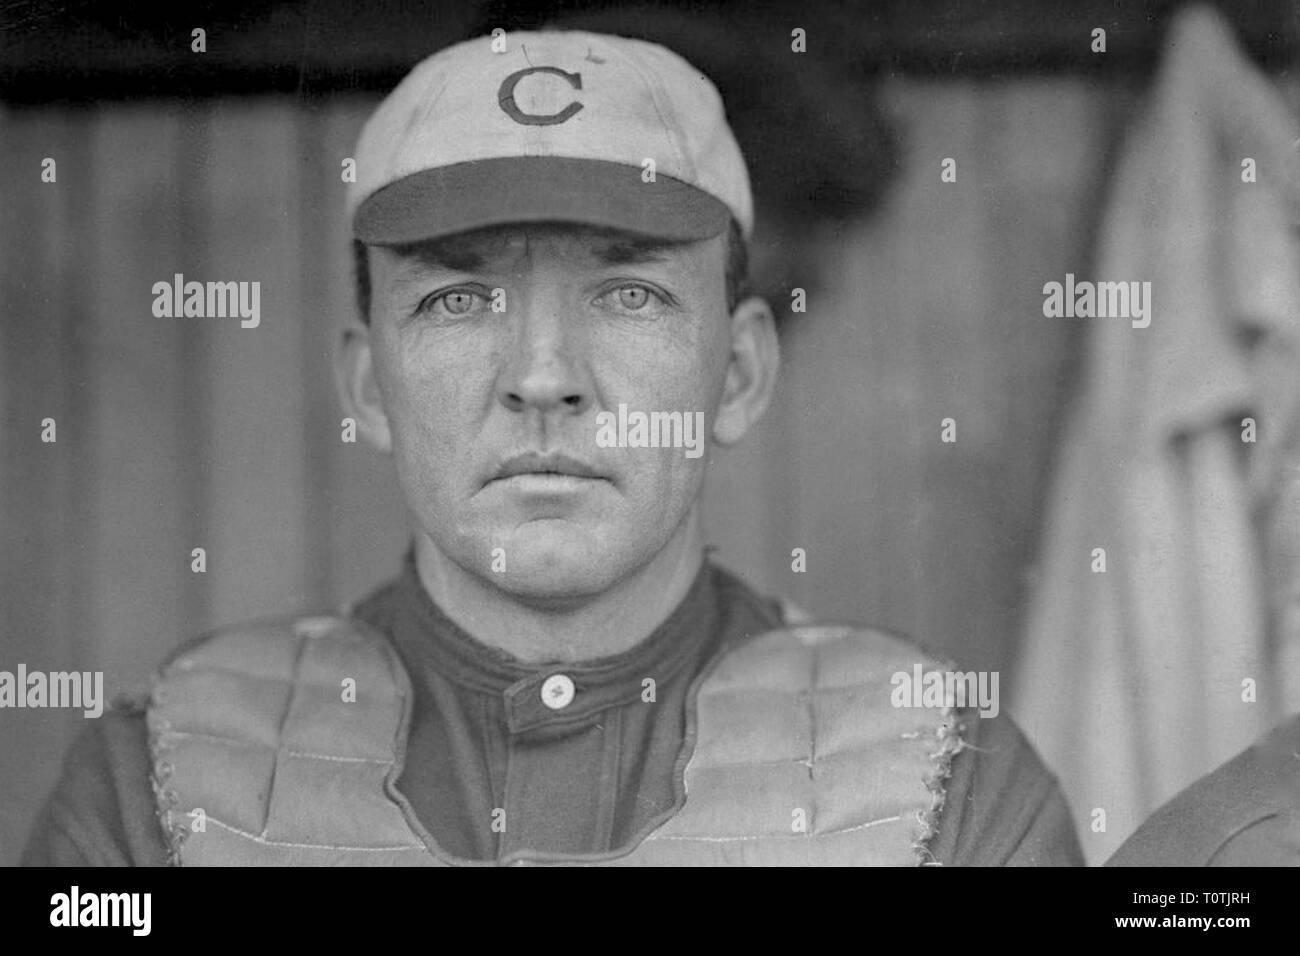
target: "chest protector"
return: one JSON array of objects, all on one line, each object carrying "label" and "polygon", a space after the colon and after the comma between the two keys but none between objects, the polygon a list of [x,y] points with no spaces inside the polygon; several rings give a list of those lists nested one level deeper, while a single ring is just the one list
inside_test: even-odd
[{"label": "chest protector", "polygon": [[946,668],[901,639],[874,630],[824,625],[790,627],[744,641],[722,652],[697,679],[688,698],[687,731],[676,772],[683,775],[684,798],[627,846],[605,854],[561,854],[520,851],[499,860],[466,862],[442,851],[395,786],[404,760],[413,689],[397,653],[383,636],[358,620],[307,618],[219,632],[175,656],[156,676],[147,716],[158,810],[175,865],[440,865],[456,864],[763,865],[913,865],[932,862],[927,846],[942,808],[950,761],[962,745],[958,711],[941,707],[894,707],[890,698],[894,675]]}]

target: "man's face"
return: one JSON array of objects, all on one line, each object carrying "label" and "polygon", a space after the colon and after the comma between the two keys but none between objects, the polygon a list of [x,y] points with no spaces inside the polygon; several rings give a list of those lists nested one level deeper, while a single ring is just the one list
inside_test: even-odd
[{"label": "man's face", "polygon": [[726,236],[686,244],[646,246],[630,235],[555,225],[494,228],[402,251],[372,247],[371,351],[400,483],[418,521],[438,550],[458,566],[521,598],[553,603],[600,593],[648,563],[681,527],[699,492],[708,455],[689,458],[682,447],[600,447],[596,415],[602,412],[679,412],[684,420],[702,411],[706,443],[724,390],[731,351],[731,331],[725,293]]}]

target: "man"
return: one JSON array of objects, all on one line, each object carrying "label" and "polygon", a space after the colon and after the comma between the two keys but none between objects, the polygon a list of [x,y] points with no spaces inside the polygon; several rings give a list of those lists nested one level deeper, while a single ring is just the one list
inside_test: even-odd
[{"label": "man", "polygon": [[649,43],[576,32],[519,34],[459,44],[422,62],[379,108],[362,133],[348,205],[357,246],[361,314],[340,348],[341,396],[360,433],[392,459],[416,525],[404,573],[343,617],[291,620],[231,629],[181,649],[159,673],[148,706],[116,712],[78,743],[26,858],[31,863],[378,864],[602,862],[626,864],[1077,864],[1081,858],[1067,809],[1053,780],[1009,721],[949,706],[897,707],[892,676],[943,667],[910,643],[872,630],[786,624],[791,612],[706,560],[698,503],[710,447],[736,444],[766,409],[779,363],[773,315],[762,299],[745,294],[745,245],[754,225],[747,171],[711,84],[678,56]]}]

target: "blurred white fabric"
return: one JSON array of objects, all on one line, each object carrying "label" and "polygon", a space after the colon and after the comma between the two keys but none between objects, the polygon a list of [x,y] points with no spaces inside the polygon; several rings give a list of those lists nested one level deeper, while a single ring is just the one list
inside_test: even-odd
[{"label": "blurred white fabric", "polygon": [[[1300,709],[1300,638],[1285,629],[1291,587],[1300,585],[1300,483],[1295,483],[1297,402],[1300,397],[1300,171],[1297,122],[1269,82],[1244,58],[1224,21],[1210,9],[1192,7],[1173,20],[1150,98],[1124,144],[1102,223],[1092,280],[1152,282],[1151,326],[1137,329],[1124,318],[1039,319],[1086,322],[1087,359],[1049,496],[1035,588],[1026,615],[1011,708],[1040,753],[1063,780],[1090,864],[1103,862],[1158,804],[1248,745],[1286,713]],[[1257,443],[1243,442],[1243,417],[1255,419]],[[1254,159],[1257,182],[1243,182],[1243,159]],[[1244,680],[1256,682],[1257,702],[1243,702]],[[1096,548],[1105,548],[1106,572],[1093,572]],[[1096,808],[1105,811],[1105,832],[1095,832]]]}]

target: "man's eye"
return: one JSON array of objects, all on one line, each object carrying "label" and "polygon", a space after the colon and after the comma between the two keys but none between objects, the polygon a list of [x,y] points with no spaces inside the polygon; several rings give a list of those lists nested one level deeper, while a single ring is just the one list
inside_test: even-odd
[{"label": "man's eye", "polygon": [[612,290],[612,294],[616,296],[619,307],[631,311],[640,311],[653,304],[653,300],[659,300],[660,296],[650,288],[639,284],[628,284]]},{"label": "man's eye", "polygon": [[634,310],[639,309],[645,305],[649,298],[648,290],[639,286],[625,286],[618,290],[620,304],[626,308]]},{"label": "man's eye", "polygon": [[457,290],[441,294],[434,298],[431,302],[441,301],[447,312],[454,315],[461,315],[469,313],[474,307],[479,296],[475,293],[463,290]]},{"label": "man's eye", "polygon": [[461,288],[432,294],[424,298],[415,309],[414,315],[431,314],[449,316],[464,316],[475,312],[485,300],[484,296],[470,289]]}]

